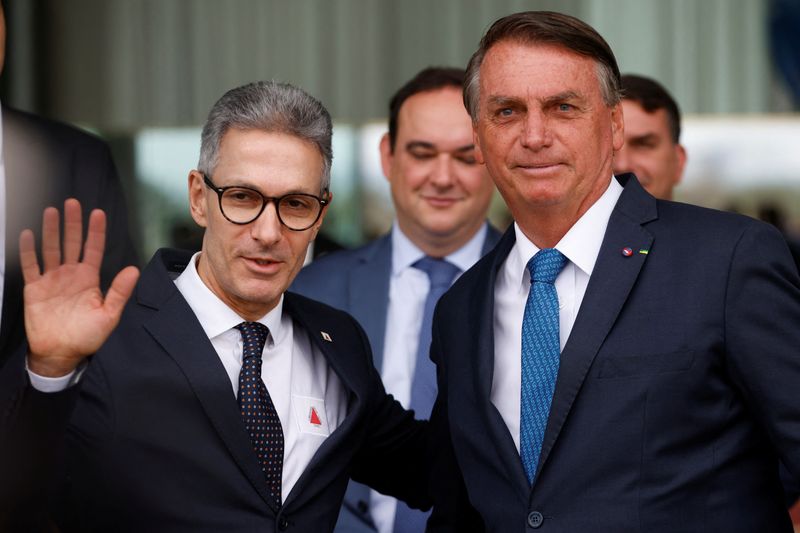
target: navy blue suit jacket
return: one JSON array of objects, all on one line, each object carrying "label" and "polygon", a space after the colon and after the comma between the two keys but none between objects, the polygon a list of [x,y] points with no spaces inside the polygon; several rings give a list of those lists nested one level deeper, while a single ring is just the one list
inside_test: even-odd
[{"label": "navy blue suit jacket", "polygon": [[[462,276],[441,300],[436,310],[431,353],[438,367],[439,396],[431,420],[439,448],[433,480],[448,487],[432,489],[437,499],[429,526],[430,531],[466,531],[478,529],[466,519],[475,509],[490,532],[529,532],[536,526],[547,532],[791,532],[778,475],[778,457],[796,475],[800,473],[800,280],[783,238],[774,228],[748,218],[672,202],[658,201],[644,191],[632,174],[619,177],[625,188],[611,216],[599,255],[573,328],[563,352],[534,487],[528,485],[516,447],[502,417],[490,400],[494,365],[494,290],[497,273],[515,242],[514,231],[508,230],[495,250]],[[629,258],[620,252],[627,246],[635,252]]]},{"label": "navy blue suit jacket", "polygon": [[314,533],[333,530],[349,476],[356,476],[419,506],[429,505],[424,479],[425,426],[385,393],[371,360],[368,341],[358,324],[347,314],[290,292],[285,294],[284,309],[324,355],[348,392],[348,413],[342,424],[325,440],[279,510],[273,507],[259,464],[247,434],[227,374],[201,326],[172,281],[192,257],[187,251],[161,250],[145,270],[116,330],[91,362],[82,381],[80,394],[67,435],[67,481],[59,523],[63,531],[160,531],[213,532],[290,531]]},{"label": "navy blue suit jacket", "polygon": [[[381,369],[389,301],[389,291],[392,263],[391,233],[386,235],[357,249],[332,253],[312,262],[299,273],[292,286],[292,290],[350,313],[362,325],[370,341],[375,367]],[[369,488],[359,483],[350,483],[336,529],[343,533],[375,532],[369,509]],[[481,254],[487,254],[500,239],[500,233],[489,225]]]}]

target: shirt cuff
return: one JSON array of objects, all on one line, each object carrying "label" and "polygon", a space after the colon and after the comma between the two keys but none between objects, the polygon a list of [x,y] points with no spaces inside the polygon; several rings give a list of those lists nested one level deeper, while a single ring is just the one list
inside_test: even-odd
[{"label": "shirt cuff", "polygon": [[28,361],[26,357],[25,367],[32,385],[34,389],[44,393],[54,393],[63,391],[78,382],[87,364],[83,361],[75,370],[64,376],[54,378],[39,375],[35,373],[28,368]]}]

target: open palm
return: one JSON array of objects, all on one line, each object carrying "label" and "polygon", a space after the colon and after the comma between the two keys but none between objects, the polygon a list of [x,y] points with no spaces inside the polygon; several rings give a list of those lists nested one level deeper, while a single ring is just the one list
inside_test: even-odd
[{"label": "open palm", "polygon": [[42,270],[38,264],[33,233],[27,229],[20,235],[20,254],[23,276],[25,281],[24,296],[25,327],[30,351],[28,360],[29,368],[37,374],[52,377],[64,375],[74,370],[85,357],[95,352],[103,344],[119,321],[124,306],[131,294],[138,277],[138,269],[129,266],[117,274],[105,297],[100,289],[100,273],[105,241],[105,214],[100,210],[94,210],[90,216],[86,241],[82,248],[82,218],[79,201],[70,198],[64,205],[64,229],[63,258],[59,232],[59,214],[56,208],[47,208],[43,215],[42,246]]}]

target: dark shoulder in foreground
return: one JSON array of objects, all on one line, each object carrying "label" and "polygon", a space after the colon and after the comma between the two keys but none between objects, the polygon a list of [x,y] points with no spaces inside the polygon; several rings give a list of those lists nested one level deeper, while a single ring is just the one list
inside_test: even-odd
[{"label": "dark shoulder in foreground", "polygon": [[5,127],[13,128],[21,134],[32,137],[41,135],[45,131],[48,137],[57,145],[65,149],[69,149],[75,145],[88,144],[97,147],[106,147],[106,143],[94,134],[63,122],[49,119],[31,113],[8,107],[3,105],[2,112],[2,119]]}]

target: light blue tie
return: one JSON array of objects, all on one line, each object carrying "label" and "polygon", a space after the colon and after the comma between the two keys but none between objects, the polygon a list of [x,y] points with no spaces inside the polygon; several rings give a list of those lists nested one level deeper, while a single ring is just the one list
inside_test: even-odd
[{"label": "light blue tie", "polygon": [[436,382],[436,369],[429,356],[432,331],[432,320],[435,306],[441,296],[447,291],[456,275],[460,272],[460,268],[445,260],[426,256],[413,264],[414,268],[424,271],[429,276],[430,286],[425,302],[416,358],[415,370],[412,382],[411,395],[409,408],[415,411],[416,419],[429,419],[437,391]]},{"label": "light blue tie", "polygon": [[[437,391],[435,366],[429,356],[432,328],[432,319],[435,306],[440,297],[447,291],[460,269],[445,260],[426,256],[413,264],[413,267],[426,272],[429,278],[430,286],[424,305],[422,324],[420,331],[414,376],[412,381],[411,396],[409,408],[414,410],[417,419],[429,419]],[[393,533],[423,533],[430,513],[409,508],[405,503],[398,500]]]},{"label": "light blue tie", "polygon": [[559,367],[560,349],[559,326],[559,303],[554,281],[566,263],[566,259],[557,249],[542,249],[530,259],[527,266],[531,279],[531,285],[523,317],[521,348],[521,388],[520,455],[529,483],[533,484],[541,451],[544,434],[549,414]]}]

